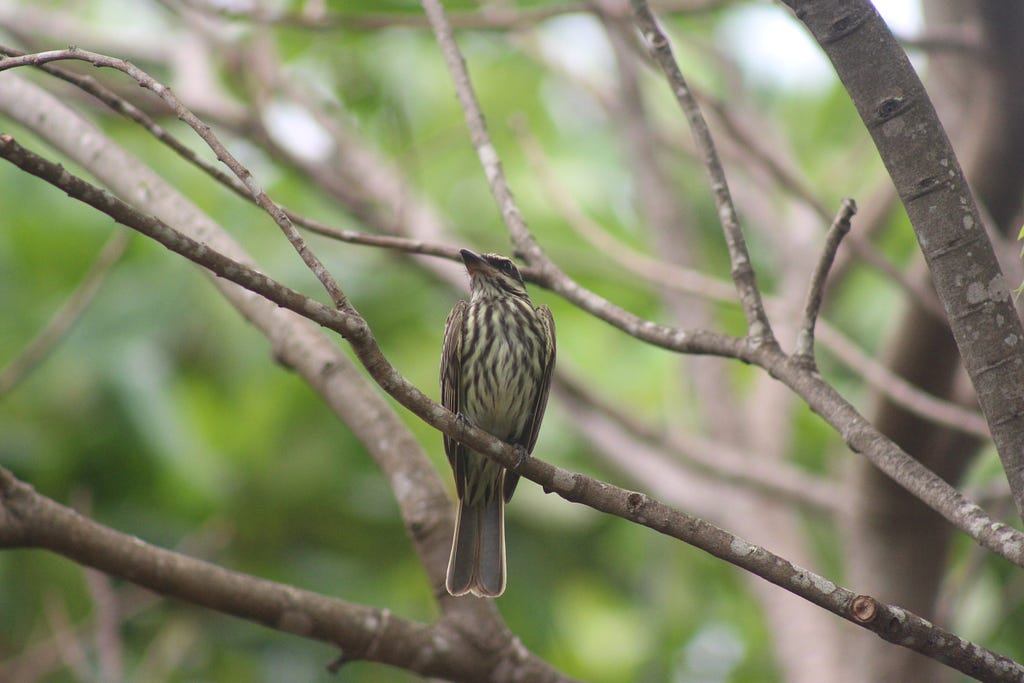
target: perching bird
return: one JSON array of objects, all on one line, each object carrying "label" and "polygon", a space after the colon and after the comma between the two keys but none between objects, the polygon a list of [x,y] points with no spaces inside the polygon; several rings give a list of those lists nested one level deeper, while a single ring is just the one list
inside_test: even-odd
[{"label": "perching bird", "polygon": [[[469,302],[460,299],[451,312],[446,322],[440,374],[442,404],[471,424],[522,450],[524,457],[533,451],[545,410],[555,358],[555,334],[553,317],[547,306],[533,307],[518,269],[509,259],[495,254],[480,255],[463,248],[460,254],[471,277]],[[504,504],[512,498],[519,476],[445,435],[444,447],[454,473],[459,505],[445,588],[453,595],[500,596],[505,588]]]}]

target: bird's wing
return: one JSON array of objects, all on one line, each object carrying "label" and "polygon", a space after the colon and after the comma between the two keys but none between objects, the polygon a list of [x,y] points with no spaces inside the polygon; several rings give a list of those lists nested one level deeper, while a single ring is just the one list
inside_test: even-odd
[{"label": "bird's wing", "polygon": [[[550,388],[552,371],[555,363],[556,349],[554,320],[549,308],[545,305],[541,305],[536,310],[545,329],[545,354],[541,379],[534,400],[529,428],[525,435],[527,439],[522,444],[526,449],[527,453],[532,453],[537,440],[540,428],[546,408]],[[503,496],[505,501],[509,502],[515,490],[520,476],[512,471],[507,471],[503,485]]]},{"label": "bird's wing", "polygon": [[551,383],[552,372],[555,362],[556,353],[555,324],[550,310],[546,305],[542,305],[537,308],[537,312],[544,326],[546,334],[546,345],[543,372],[534,403],[528,441],[525,445],[528,453],[532,452],[536,443],[546,407]]},{"label": "bird's wing", "polygon": [[[457,414],[459,413],[459,391],[461,372],[461,350],[463,321],[467,305],[466,300],[459,300],[447,318],[443,342],[440,372],[441,402],[444,407]],[[446,455],[454,472],[458,495],[462,497],[464,477],[460,476],[458,464],[466,459],[458,457],[463,447],[452,437],[445,434],[443,438]]]}]

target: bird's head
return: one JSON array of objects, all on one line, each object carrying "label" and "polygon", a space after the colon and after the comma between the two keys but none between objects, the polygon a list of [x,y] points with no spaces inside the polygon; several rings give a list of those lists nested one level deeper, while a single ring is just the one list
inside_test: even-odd
[{"label": "bird's head", "polygon": [[496,296],[508,296],[527,297],[525,286],[521,275],[517,267],[509,258],[496,254],[479,254],[463,248],[460,252],[465,266],[471,277],[471,293],[473,298]]}]

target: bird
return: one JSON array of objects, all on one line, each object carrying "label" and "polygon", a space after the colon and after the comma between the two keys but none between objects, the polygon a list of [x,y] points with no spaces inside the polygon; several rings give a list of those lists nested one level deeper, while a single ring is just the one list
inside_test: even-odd
[{"label": "bird", "polygon": [[[548,306],[533,307],[518,268],[509,258],[493,253],[478,254],[465,248],[459,252],[470,277],[470,300],[459,300],[447,318],[441,358],[440,377],[442,405],[465,421],[518,448],[523,460],[533,452],[546,407],[556,352],[554,319]],[[457,515],[445,585],[448,593],[456,597],[470,593],[479,597],[498,597],[506,590],[504,507],[513,495],[520,476],[445,434],[443,446],[454,474],[458,503]]]}]

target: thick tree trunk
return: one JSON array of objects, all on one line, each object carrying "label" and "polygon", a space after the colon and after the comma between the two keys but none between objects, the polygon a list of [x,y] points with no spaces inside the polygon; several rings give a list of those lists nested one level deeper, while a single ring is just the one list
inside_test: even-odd
[{"label": "thick tree trunk", "polygon": [[[935,0],[924,3],[927,35],[965,38],[978,45],[976,51],[945,46],[928,54],[928,88],[978,200],[991,219],[994,232],[1014,237],[1019,226],[1024,166],[1024,95],[1019,86],[1019,75],[1024,69],[1024,44],[1018,39],[1024,26],[1024,5],[997,1],[965,3],[954,0]],[[853,526],[850,556],[855,584],[929,618],[935,614],[937,592],[944,573],[951,530],[946,523],[863,460],[856,479],[861,510]],[[973,404],[961,361],[948,326],[920,307],[911,305],[898,325],[886,352],[889,365],[897,373],[938,396]],[[882,431],[949,482],[958,481],[981,443],[917,418],[886,400],[879,400],[873,418]],[[949,671],[909,651],[870,640],[864,662],[871,662],[864,681],[930,682],[952,680]],[[914,277],[927,284],[928,272],[921,264]]]}]

